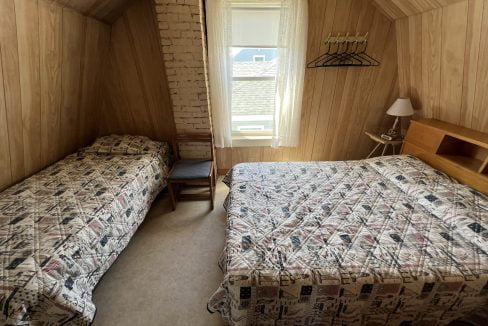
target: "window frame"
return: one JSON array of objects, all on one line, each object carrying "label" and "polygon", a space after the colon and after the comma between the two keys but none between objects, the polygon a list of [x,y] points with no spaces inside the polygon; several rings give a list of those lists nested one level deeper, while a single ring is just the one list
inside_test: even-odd
[{"label": "window frame", "polygon": [[[260,132],[252,131],[236,131],[232,130],[232,134],[233,144],[238,147],[255,146],[270,146],[272,141],[274,130],[269,130]],[[280,2],[271,0],[266,3],[257,3],[241,2],[237,1],[233,1],[231,10],[261,11],[265,10],[280,11],[281,9]],[[232,43],[232,48],[254,49],[252,48],[267,49],[277,49],[277,45],[241,45]],[[268,76],[242,77],[236,77],[232,76],[232,81],[239,80],[243,81],[248,80],[276,80],[276,76],[272,77]],[[254,61],[254,57],[257,56],[264,57],[266,60],[266,55],[253,55],[253,62],[264,62],[266,61]],[[232,113],[232,106],[231,109],[231,120],[234,115]],[[273,115],[273,129],[274,127],[274,113]]]}]

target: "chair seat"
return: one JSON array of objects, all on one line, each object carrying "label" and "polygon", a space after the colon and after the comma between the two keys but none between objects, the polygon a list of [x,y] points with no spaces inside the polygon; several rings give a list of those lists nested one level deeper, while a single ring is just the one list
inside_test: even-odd
[{"label": "chair seat", "polygon": [[169,180],[184,180],[204,178],[209,178],[211,170],[212,162],[211,160],[181,160],[175,162],[173,169],[169,177]]}]

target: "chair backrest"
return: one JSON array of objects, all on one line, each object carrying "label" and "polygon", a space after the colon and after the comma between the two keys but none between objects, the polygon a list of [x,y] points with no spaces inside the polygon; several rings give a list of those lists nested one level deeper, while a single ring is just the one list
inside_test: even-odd
[{"label": "chair backrest", "polygon": [[[180,152],[180,144],[185,143],[208,143],[210,147],[210,152],[211,156],[210,158],[213,162],[214,158],[214,151],[213,138],[211,133],[190,133],[186,134],[177,134],[173,142],[173,148],[176,161],[177,160],[181,159]],[[207,157],[203,157],[199,159],[210,159]]]}]

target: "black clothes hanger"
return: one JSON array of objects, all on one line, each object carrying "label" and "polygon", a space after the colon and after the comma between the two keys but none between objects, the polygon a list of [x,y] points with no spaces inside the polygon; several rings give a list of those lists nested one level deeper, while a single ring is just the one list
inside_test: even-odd
[{"label": "black clothes hanger", "polygon": [[337,37],[331,37],[331,33],[325,42],[326,46],[326,52],[321,55],[307,65],[308,68],[333,67],[364,67],[377,66],[381,63],[366,53],[368,45],[368,41],[367,39],[368,33],[364,36],[360,36],[359,33],[354,36],[349,36],[348,32],[345,36],[337,35]]}]

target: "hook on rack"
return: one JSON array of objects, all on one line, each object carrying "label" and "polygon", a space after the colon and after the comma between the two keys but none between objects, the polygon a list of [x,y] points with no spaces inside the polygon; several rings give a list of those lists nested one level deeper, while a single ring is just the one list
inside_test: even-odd
[{"label": "hook on rack", "polygon": [[333,67],[362,67],[377,66],[381,63],[366,53],[368,45],[368,32],[362,37],[358,32],[354,37],[347,33],[343,36],[339,32],[337,36],[333,36],[330,33],[325,42],[326,52],[321,55],[307,65],[308,68]]}]

